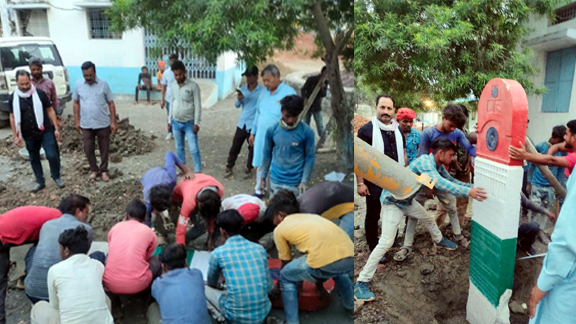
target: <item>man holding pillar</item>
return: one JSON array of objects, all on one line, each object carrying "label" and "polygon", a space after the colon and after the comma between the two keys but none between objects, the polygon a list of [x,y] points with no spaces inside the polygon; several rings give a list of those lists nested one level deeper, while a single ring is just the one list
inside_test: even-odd
[{"label": "man holding pillar", "polygon": [[[380,152],[402,165],[405,166],[407,161],[406,150],[406,141],[397,122],[393,119],[395,116],[395,103],[392,97],[385,94],[381,94],[376,98],[375,115],[370,122],[363,126],[358,132],[358,138],[372,146]],[[357,174],[357,191],[359,195],[366,198],[366,212],[365,223],[366,239],[371,252],[375,249],[378,244],[378,222],[380,219],[381,208],[380,197],[383,189],[365,179]]]},{"label": "man holding pillar", "polygon": [[[408,246],[403,248],[407,253],[403,254],[402,261],[411,250],[417,219],[423,221],[425,225],[431,234],[436,247],[455,250],[457,245],[443,237],[432,215],[427,212],[417,199],[411,198],[400,200],[395,199],[390,192],[383,190],[381,198],[383,211],[382,216],[382,233],[377,246],[371,254],[367,262],[359,276],[354,288],[355,300],[371,301],[376,297],[369,289],[369,284],[376,271],[378,262],[393,244],[397,228],[401,218],[404,214],[410,217],[405,242]],[[469,185],[455,180],[449,175],[444,166],[450,164],[454,157],[456,148],[454,144],[445,139],[438,139],[432,143],[433,154],[421,156],[408,166],[409,170],[419,175],[425,173],[437,181],[436,186],[441,190],[459,196],[467,195],[482,202],[486,197],[484,188],[470,188]]]}]

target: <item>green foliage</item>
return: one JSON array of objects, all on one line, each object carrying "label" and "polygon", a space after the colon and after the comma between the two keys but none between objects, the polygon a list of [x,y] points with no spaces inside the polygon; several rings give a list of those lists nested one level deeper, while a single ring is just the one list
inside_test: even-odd
[{"label": "green foliage", "polygon": [[486,83],[493,78],[513,79],[521,83],[528,94],[542,94],[544,89],[534,85],[530,78],[538,72],[532,63],[533,53],[529,48],[519,46],[530,31],[526,25],[530,16],[535,14],[551,16],[558,0],[427,0],[417,1],[395,0],[355,0],[355,55],[354,68],[356,75],[363,77],[363,83],[376,92],[384,92],[393,96],[400,107],[406,106],[418,109],[426,109],[425,101],[430,101],[437,105],[472,95],[479,97]]},{"label": "green foliage", "polygon": [[[107,12],[112,22],[113,30],[122,32],[138,27],[143,27],[154,32],[162,43],[178,46],[190,45],[196,55],[202,56],[214,63],[219,55],[227,51],[232,51],[238,54],[240,59],[252,64],[266,60],[276,50],[291,50],[294,45],[294,39],[301,30],[312,31],[316,30],[314,19],[309,11],[314,1],[310,0],[291,0],[287,1],[277,0],[113,0],[113,5]],[[346,1],[322,0],[322,6],[328,27],[338,35],[342,34],[347,24],[352,24],[354,19],[353,4],[351,0]]]}]

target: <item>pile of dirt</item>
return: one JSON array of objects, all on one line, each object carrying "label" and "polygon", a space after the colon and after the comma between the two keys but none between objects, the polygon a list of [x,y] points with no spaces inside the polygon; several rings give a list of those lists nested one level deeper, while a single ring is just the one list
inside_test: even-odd
[{"label": "pile of dirt", "polygon": [[[117,122],[117,132],[111,136],[109,151],[111,155],[119,155],[123,157],[146,154],[152,151],[155,146],[154,140],[155,136],[148,137],[139,129],[137,129],[129,123],[129,119],[125,118]],[[63,153],[83,152],[83,147],[82,138],[75,129],[74,118],[70,114],[63,123],[61,134],[62,142],[60,148]]]},{"label": "pile of dirt", "polygon": [[[404,262],[392,261],[393,255],[398,249],[392,248],[386,255],[389,261],[378,269],[371,284],[371,289],[376,295],[375,301],[356,304],[355,323],[363,324],[376,323],[411,323],[466,324],[466,309],[469,287],[469,264],[470,250],[459,247],[456,251],[435,250],[429,232],[419,223],[415,240],[414,249]],[[522,304],[528,305],[529,296],[541,268],[542,258],[527,260],[520,260],[516,262],[513,291],[510,304],[520,305],[520,311],[510,313],[511,324],[528,324],[527,310],[522,312]],[[355,233],[355,278],[359,275],[370,254],[364,238],[364,229],[357,229]],[[463,227],[463,233],[469,236],[470,223]],[[452,237],[451,229],[441,230],[446,237]],[[396,242],[402,245],[403,241],[400,239]]]},{"label": "pile of dirt", "polygon": [[369,122],[370,122],[370,120],[360,115],[356,114],[354,114],[354,133],[357,133],[360,128]]},{"label": "pile of dirt", "polygon": [[21,159],[21,158],[18,152],[19,148],[15,145],[13,140],[13,136],[10,136],[2,140],[0,140],[0,155],[8,157],[12,159]]}]

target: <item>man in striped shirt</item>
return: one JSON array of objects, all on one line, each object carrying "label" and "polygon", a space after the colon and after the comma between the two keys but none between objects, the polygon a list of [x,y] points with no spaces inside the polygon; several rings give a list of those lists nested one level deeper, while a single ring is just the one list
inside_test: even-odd
[{"label": "man in striped shirt", "polygon": [[[369,289],[369,284],[376,271],[378,262],[393,244],[399,221],[404,214],[409,218],[404,245],[394,258],[399,261],[403,261],[412,248],[417,220],[422,220],[432,236],[435,246],[455,251],[457,245],[443,237],[436,223],[433,215],[429,214],[420,202],[423,191],[418,192],[416,196],[403,200],[396,200],[389,191],[384,190],[381,197],[382,207],[382,218],[383,230],[377,246],[372,252],[367,262],[359,276],[354,288],[355,300],[372,301],[376,297]],[[444,167],[453,161],[456,148],[454,144],[446,139],[437,139],[432,144],[432,153],[421,156],[412,162],[407,168],[418,175],[425,173],[437,181],[435,186],[440,190],[458,197],[469,196],[479,201],[486,199],[486,191],[482,188],[471,188],[471,185],[456,180],[451,177]]]}]

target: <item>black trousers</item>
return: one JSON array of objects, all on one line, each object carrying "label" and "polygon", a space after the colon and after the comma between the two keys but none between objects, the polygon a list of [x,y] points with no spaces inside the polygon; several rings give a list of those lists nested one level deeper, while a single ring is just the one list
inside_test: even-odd
[{"label": "black trousers", "polygon": [[377,246],[379,238],[378,233],[378,223],[380,219],[381,207],[381,203],[379,199],[370,199],[366,198],[366,204],[367,208],[366,211],[365,224],[366,240],[370,250],[371,251]]},{"label": "black trousers", "polygon": [[8,274],[10,267],[10,246],[4,245],[0,242],[0,324],[6,324],[5,300],[7,291],[8,279]]},{"label": "black trousers", "polygon": [[[230,149],[227,164],[227,169],[232,169],[236,162],[238,156],[242,148],[244,141],[248,142],[250,135],[250,131],[246,131],[246,125],[242,129],[237,127],[233,140],[232,146]],[[252,164],[253,156],[253,147],[248,144],[248,148],[249,152],[246,167],[250,172],[253,168]]]},{"label": "black trousers", "polygon": [[138,95],[140,90],[143,90],[147,92],[147,101],[150,102],[150,94],[152,89],[151,86],[142,85],[138,85],[136,88],[135,95],[135,100],[137,103],[138,99]]}]

